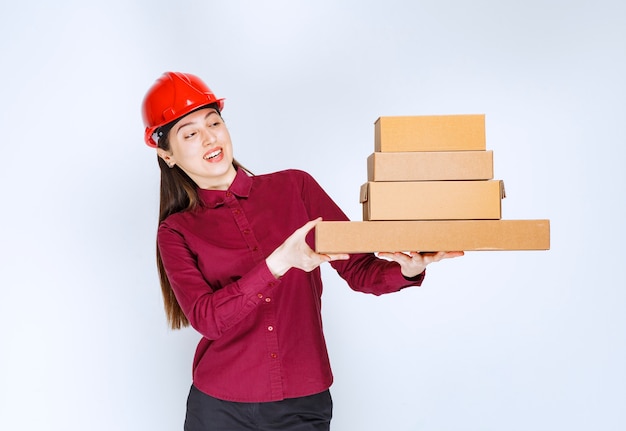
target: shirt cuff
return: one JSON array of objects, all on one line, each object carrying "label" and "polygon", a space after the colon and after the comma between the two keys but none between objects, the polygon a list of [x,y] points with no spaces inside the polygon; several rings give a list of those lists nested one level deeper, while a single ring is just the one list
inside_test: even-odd
[{"label": "shirt cuff", "polygon": [[399,268],[392,274],[390,274],[390,282],[401,286],[401,288],[412,286],[421,286],[426,274],[426,270],[419,274],[413,277],[407,277],[403,276]]},{"label": "shirt cuff", "polygon": [[247,296],[261,299],[269,294],[268,293],[281,283],[281,279],[276,279],[267,266],[264,261],[256,265],[253,269],[240,279],[238,281],[240,292]]}]

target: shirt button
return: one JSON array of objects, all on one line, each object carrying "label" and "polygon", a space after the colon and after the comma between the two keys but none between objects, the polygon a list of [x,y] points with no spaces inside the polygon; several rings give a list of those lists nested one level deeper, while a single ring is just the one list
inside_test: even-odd
[{"label": "shirt button", "polygon": [[271,353],[270,356],[272,359],[276,359],[278,355],[275,353]]},{"label": "shirt button", "polygon": [[235,209],[231,212],[233,212],[233,214],[237,215],[241,212],[240,211],[239,209]]},{"label": "shirt button", "polygon": [[250,229],[245,229],[244,228],[243,233],[247,235],[248,234],[250,234]]},{"label": "shirt button", "polygon": [[267,328],[269,332],[270,330],[270,332],[274,330],[274,327],[273,326],[268,326]]},{"label": "shirt button", "polygon": [[267,303],[271,302],[271,298],[267,297],[269,298],[265,298],[265,302]]},{"label": "shirt button", "polygon": [[263,297],[264,296],[260,293],[257,295],[259,299],[262,299]]},{"label": "shirt button", "polygon": [[231,197],[232,195],[232,194],[229,190],[226,194],[226,197]]}]

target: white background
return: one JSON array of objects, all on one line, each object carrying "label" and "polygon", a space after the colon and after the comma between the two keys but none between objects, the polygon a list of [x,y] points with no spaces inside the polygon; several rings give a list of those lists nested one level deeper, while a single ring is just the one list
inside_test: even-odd
[{"label": "white background", "polygon": [[494,151],[495,177],[506,182],[503,219],[550,218],[552,249],[546,252],[468,252],[465,257],[432,265],[424,287],[378,298],[352,292],[329,267],[325,267],[324,321],[334,370],[335,431],[400,430],[622,430],[626,428],[626,294],[624,290],[626,97],[626,7],[621,0],[582,0],[279,1],[3,1],[0,10],[0,121],[1,139],[0,284],[0,430],[182,430],[192,356],[198,337],[192,330],[167,330],[153,258],[158,200],[158,170],[154,151],[144,145],[140,106],[145,91],[166,69],[196,73],[226,102],[224,115],[232,134],[236,157],[257,174],[294,167],[311,172],[352,219],[360,220],[359,187],[366,179],[366,158],[373,150],[373,122],[381,115],[486,114],[487,148]]}]

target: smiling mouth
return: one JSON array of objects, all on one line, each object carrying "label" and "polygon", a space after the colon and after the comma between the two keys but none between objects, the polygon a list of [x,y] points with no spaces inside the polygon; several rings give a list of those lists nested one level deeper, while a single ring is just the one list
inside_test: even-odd
[{"label": "smiling mouth", "polygon": [[209,160],[213,159],[217,157],[222,153],[222,149],[218,149],[216,150],[211,152],[207,154],[203,157],[205,160]]}]

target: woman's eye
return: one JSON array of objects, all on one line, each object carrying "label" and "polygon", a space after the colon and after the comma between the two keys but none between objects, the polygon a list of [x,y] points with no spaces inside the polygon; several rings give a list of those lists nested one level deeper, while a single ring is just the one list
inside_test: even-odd
[{"label": "woman's eye", "polygon": [[189,139],[195,136],[196,134],[196,132],[192,132],[190,133],[189,133],[185,135],[184,134],[184,139]]}]

